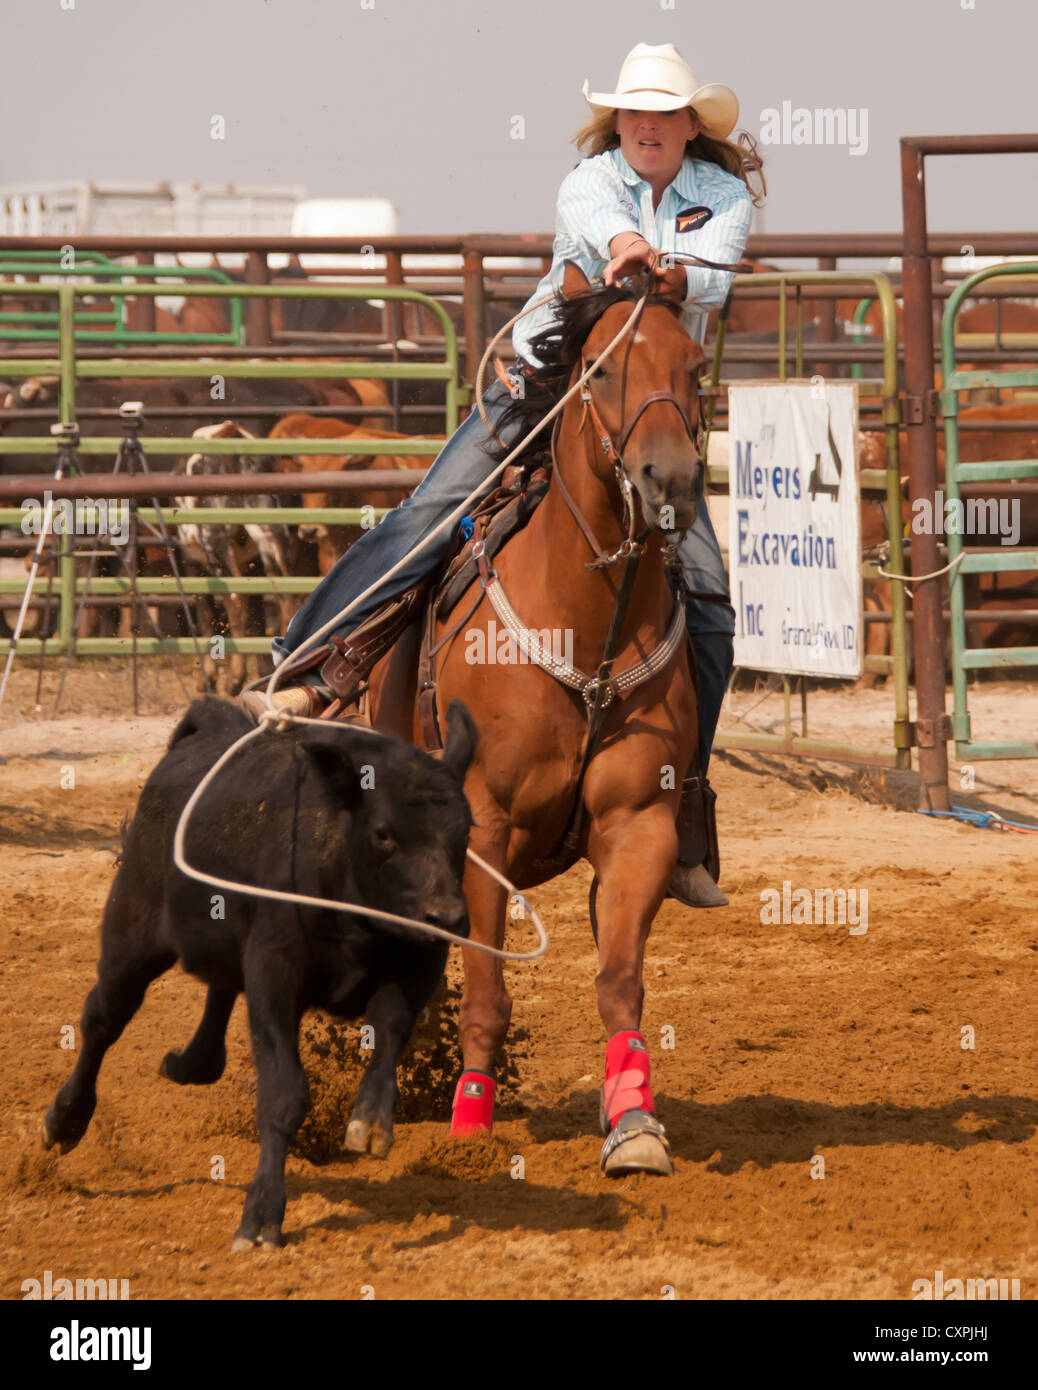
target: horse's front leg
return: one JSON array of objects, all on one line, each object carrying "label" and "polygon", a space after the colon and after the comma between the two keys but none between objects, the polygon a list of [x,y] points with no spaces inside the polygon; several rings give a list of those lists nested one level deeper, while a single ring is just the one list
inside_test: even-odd
[{"label": "horse's front leg", "polygon": [[[465,1135],[492,1130],[496,1084],[492,1072],[493,1059],[505,1042],[513,1004],[504,983],[502,961],[483,952],[464,949],[464,987],[459,1013],[459,1037],[463,1058],[463,1071],[454,1093],[451,1135]],[[500,948],[504,940],[507,890],[469,860],[464,881],[470,921],[470,938]],[[482,858],[498,867],[504,864],[506,836],[498,843],[481,842],[472,846]]]},{"label": "horse's front leg", "polygon": [[668,1175],[674,1172],[665,1133],[655,1113],[647,1044],[640,1031],[643,997],[643,960],[650,929],[677,860],[677,840],[673,809],[663,801],[639,809],[617,808],[593,818],[587,853],[599,880],[597,905],[599,968],[596,983],[599,1011],[608,1035],[602,1103],[602,1127],[606,1137],[601,1156],[602,1170],[609,1176],[646,1172]]}]

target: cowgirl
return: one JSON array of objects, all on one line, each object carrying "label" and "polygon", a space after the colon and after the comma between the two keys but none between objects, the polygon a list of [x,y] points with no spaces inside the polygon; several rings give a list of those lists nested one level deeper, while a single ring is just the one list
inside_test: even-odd
[{"label": "cowgirl", "polygon": [[[625,58],[614,93],[583,92],[593,115],[574,140],[586,156],[563,180],[558,195],[552,265],[528,303],[561,289],[566,261],[573,261],[590,281],[602,277],[608,285],[656,264],[661,252],[691,253],[701,259],[730,264],[742,258],[755,201],[748,179],[760,176],[760,159],[747,135],[739,146],[727,140],[738,118],[738,101],[729,87],[700,83],[674,45],[638,45]],[[272,641],[275,664],[284,660],[314,632],[403,558],[483,481],[492,466],[485,448],[488,434],[480,413],[474,410],[446,444],[416,491],[350,547],[298,611],[284,636]],[[733,657],[734,611],[729,604],[689,600],[685,608],[698,671],[701,772],[705,772]],[[658,285],[681,298],[683,325],[694,340],[703,342],[709,310],[724,303],[733,275],[725,270],[680,266],[658,273]],[[705,503],[678,550],[691,591],[728,593],[722,557]],[[379,587],[334,631],[345,637],[389,600],[415,585],[445,558],[453,539],[445,533]],[[321,712],[331,697],[315,667],[273,694],[274,705],[306,716]],[[693,906],[719,905],[727,901],[703,866],[677,865],[671,893]],[[530,341],[552,323],[553,307],[550,301],[519,320],[512,339],[520,366],[534,371],[539,365]],[[495,381],[482,401],[489,420],[494,425],[511,399],[504,385]],[[265,708],[265,696],[258,691],[243,696],[243,703],[256,714]],[[503,442],[514,443],[517,435],[502,431]]]}]

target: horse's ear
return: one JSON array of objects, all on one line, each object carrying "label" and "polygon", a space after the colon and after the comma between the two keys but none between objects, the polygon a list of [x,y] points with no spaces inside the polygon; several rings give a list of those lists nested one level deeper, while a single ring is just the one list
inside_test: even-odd
[{"label": "horse's ear", "polygon": [[578,265],[572,261],[566,260],[562,288],[563,297],[569,298],[581,293],[587,293],[591,287],[589,282]]},{"label": "horse's ear", "polygon": [[683,265],[679,265],[665,270],[656,269],[653,278],[653,291],[665,299],[669,306],[681,308],[687,293],[687,281]]}]

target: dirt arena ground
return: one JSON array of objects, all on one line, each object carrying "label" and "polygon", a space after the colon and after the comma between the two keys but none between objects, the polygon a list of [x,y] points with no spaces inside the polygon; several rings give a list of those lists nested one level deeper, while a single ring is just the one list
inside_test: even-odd
[{"label": "dirt arena ground", "polygon": [[[108,662],[75,673],[60,718],[50,715],[57,675],[47,674],[43,710],[33,710],[35,674],[17,670],[0,717],[0,963],[4,1020],[0,1043],[0,1296],[20,1299],[23,1279],[125,1277],[133,1298],[355,1298],[630,1298],[909,1299],[919,1278],[1018,1277],[1025,1300],[1038,1290],[1038,1109],[1033,1064],[1038,956],[1038,839],[915,815],[911,777],[870,781],[854,770],[732,752],[714,760],[728,909],[696,913],[669,902],[660,910],[649,949],[645,1019],[658,1105],[675,1150],[675,1177],[603,1180],[598,1167],[597,1099],[605,1040],[594,1002],[595,954],[585,911],[589,871],[582,865],[534,894],[552,939],[544,960],[510,969],[515,1038],[502,1116],[493,1138],[450,1146],[444,1139],[453,1060],[441,1049],[414,1071],[395,1148],[385,1161],[336,1153],[335,1133],[346,1124],[334,1075],[321,1093],[329,1162],[290,1158],[285,1251],[232,1256],[228,1248],[259,1153],[248,1129],[251,1063],[242,1001],[231,1022],[227,1076],[213,1088],[177,1088],[156,1075],[163,1051],[187,1040],[202,1009],[202,986],[178,972],[159,980],[102,1070],[98,1114],[80,1148],[62,1159],[39,1148],[41,1117],[74,1060],[60,1045],[61,1027],[77,1022],[96,962],[98,920],[112,877],[119,824],[161,751],[184,700],[168,671],[146,670],[141,717],[131,715],[125,668]],[[868,889],[868,927],[762,923],[761,890],[804,887]],[[1022,763],[982,766],[966,802],[1038,824],[1035,766]],[[843,691],[812,698],[813,729],[882,728],[890,716],[886,692]],[[1035,727],[1036,687],[1017,682],[984,686],[974,701],[978,729]],[[768,727],[782,701],[748,692],[730,698],[723,727]],[[359,1029],[350,1028],[331,1049],[353,1084]],[[75,768],[75,789],[61,787],[66,766]]]}]

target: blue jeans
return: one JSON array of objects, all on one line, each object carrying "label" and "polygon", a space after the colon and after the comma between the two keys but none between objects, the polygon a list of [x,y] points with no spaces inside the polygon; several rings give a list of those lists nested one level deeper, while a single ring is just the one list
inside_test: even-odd
[{"label": "blue jeans", "polygon": [[[348,549],[298,610],[284,636],[272,639],[274,665],[280,665],[297,647],[404,556],[485,479],[495,465],[481,446],[488,436],[478,410],[473,410],[444,446],[424,479],[414,492]],[[700,710],[700,765],[705,773],[733,658],[734,612],[730,604],[691,600],[686,605],[686,621],[697,661]],[[728,587],[720,550],[704,500],[679,552],[690,589],[727,595]],[[334,635],[345,637],[387,601],[414,586],[448,555],[454,538],[447,530],[435,542],[402,567],[390,581],[379,587],[322,641]],[[488,417],[495,425],[510,398],[504,385],[495,381],[483,398]],[[316,687],[322,684],[315,668],[300,678]],[[506,443],[515,443],[519,432],[515,426],[501,434]]]}]

